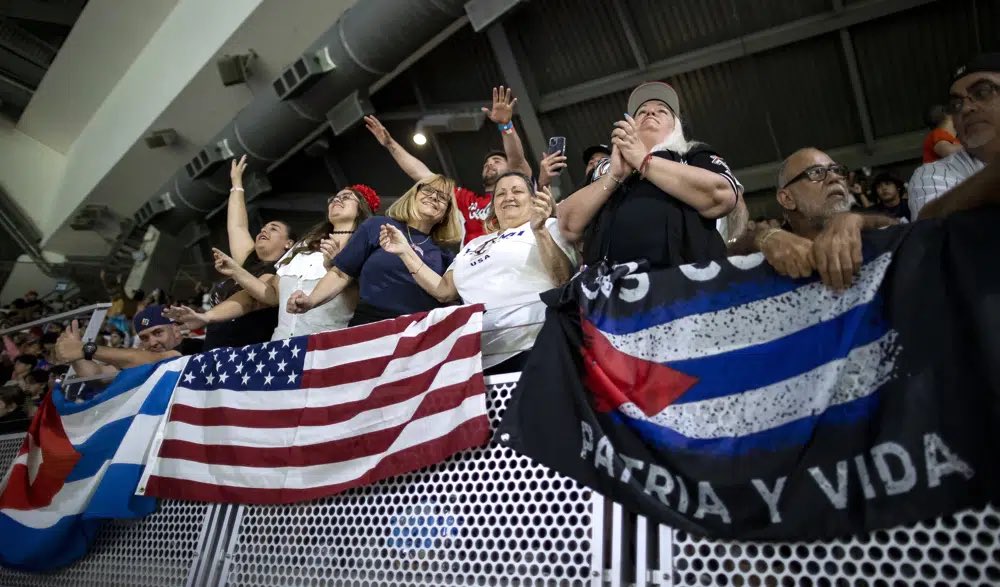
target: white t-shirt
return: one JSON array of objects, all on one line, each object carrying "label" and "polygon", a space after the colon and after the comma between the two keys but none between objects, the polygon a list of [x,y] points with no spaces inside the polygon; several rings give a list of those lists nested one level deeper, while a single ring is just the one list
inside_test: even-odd
[{"label": "white t-shirt", "polygon": [[[477,237],[463,247],[448,270],[453,272],[453,281],[464,303],[485,303],[483,343],[483,367],[492,366],[529,347],[536,337],[544,320],[545,307],[537,295],[558,286],[545,269],[530,222],[520,226]],[[557,245],[570,260],[573,267],[577,265],[576,251],[563,237],[554,218],[549,218],[544,225]]]},{"label": "white t-shirt", "polygon": [[279,340],[292,337],[346,328],[353,315],[356,301],[347,295],[339,295],[325,304],[317,307],[303,314],[291,314],[287,312],[287,300],[297,289],[309,294],[327,273],[322,253],[318,251],[309,251],[297,253],[287,264],[282,264],[291,253],[289,250],[276,264],[276,277],[278,281],[279,304],[278,324],[272,336],[272,340]]}]

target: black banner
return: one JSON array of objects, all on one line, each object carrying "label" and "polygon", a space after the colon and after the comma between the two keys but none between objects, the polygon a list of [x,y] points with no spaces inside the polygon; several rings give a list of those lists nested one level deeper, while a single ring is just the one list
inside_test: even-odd
[{"label": "black banner", "polygon": [[990,209],[865,234],[865,263],[852,289],[837,294],[814,279],[790,280],[776,275],[759,256],[733,258],[706,265],[651,272],[636,264],[586,271],[563,289],[547,293],[548,316],[495,439],[654,520],[693,533],[722,538],[793,540],[823,539],[900,525],[987,503],[997,497],[997,424],[1000,376],[1000,210]]}]

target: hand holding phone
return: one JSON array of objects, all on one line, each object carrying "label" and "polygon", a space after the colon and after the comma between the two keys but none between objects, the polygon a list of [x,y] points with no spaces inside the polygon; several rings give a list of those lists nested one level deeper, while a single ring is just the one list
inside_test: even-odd
[{"label": "hand holding phone", "polygon": [[547,154],[559,153],[565,156],[566,150],[566,137],[562,136],[554,136],[549,138],[548,145]]}]

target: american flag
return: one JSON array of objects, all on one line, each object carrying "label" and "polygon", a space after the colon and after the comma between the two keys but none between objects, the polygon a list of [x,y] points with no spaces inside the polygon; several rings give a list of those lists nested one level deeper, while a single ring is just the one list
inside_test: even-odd
[{"label": "american flag", "polygon": [[439,462],[457,452],[486,443],[489,433],[481,355],[482,305],[443,308],[344,330],[243,347],[219,349],[192,357],[180,378],[169,415],[153,447],[146,475],[136,493],[164,498],[236,503],[275,504],[320,498]]}]

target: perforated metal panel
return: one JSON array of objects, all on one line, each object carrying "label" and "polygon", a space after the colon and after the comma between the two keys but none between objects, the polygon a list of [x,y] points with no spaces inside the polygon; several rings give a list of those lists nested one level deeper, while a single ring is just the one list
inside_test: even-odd
[{"label": "perforated metal panel", "polygon": [[[98,535],[89,554],[76,564],[55,573],[37,574],[21,573],[0,567],[0,586],[54,586],[81,587],[186,585],[202,549],[203,533],[209,529],[212,506],[198,503],[170,501],[161,501],[157,512],[143,520],[133,521],[115,521],[106,523]],[[15,458],[23,439],[23,434],[0,437],[0,469],[5,471]]]},{"label": "perforated metal panel", "polygon": [[[400,585],[581,585],[591,582],[590,491],[498,445],[464,452],[438,465],[329,498],[299,505],[275,507],[242,507],[228,551],[224,582],[230,585],[352,585],[369,586]],[[513,382],[488,385],[488,413],[494,427],[498,424],[514,386]]]},{"label": "perforated metal panel", "polygon": [[697,539],[680,532],[673,533],[673,585],[798,586],[821,585],[850,585],[855,587],[885,585],[1000,585],[1000,512],[989,507],[980,511],[968,511],[932,522],[923,522],[910,527],[875,532],[867,536],[820,543],[728,543]]}]

